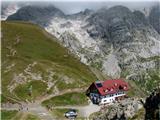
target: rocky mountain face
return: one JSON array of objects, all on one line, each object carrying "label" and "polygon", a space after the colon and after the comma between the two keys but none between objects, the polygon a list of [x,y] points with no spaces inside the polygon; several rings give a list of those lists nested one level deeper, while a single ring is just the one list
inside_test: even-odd
[{"label": "rocky mountain face", "polygon": [[1,7],[2,8],[1,11],[1,20],[6,20],[8,16],[12,15],[12,14],[16,13],[16,11],[21,7],[19,5],[12,3],[3,3]]},{"label": "rocky mountain face", "polygon": [[149,18],[150,24],[154,27],[156,31],[160,34],[160,26],[159,28],[160,24],[160,6],[158,5],[156,6],[154,6],[151,10],[150,15],[149,13]]},{"label": "rocky mountain face", "polygon": [[[38,8],[34,6],[28,6],[18,10],[14,15],[9,16],[7,20],[22,20],[31,21],[37,23],[41,25],[50,33],[56,36],[61,44],[67,48],[73,53],[79,57],[82,62],[100,70],[106,75],[115,78],[124,77],[130,80],[135,80],[139,85],[145,87],[148,91],[152,87],[159,85],[160,77],[158,73],[160,53],[159,47],[160,45],[160,35],[157,31],[158,22],[156,18],[157,13],[152,9],[148,18],[141,12],[137,10],[133,12],[129,9],[123,6],[115,6],[108,9],[103,8],[95,11],[86,10],[76,14],[70,15],[66,15],[56,8],[50,7],[46,7]],[[157,21],[155,26],[155,24],[154,20]]]},{"label": "rocky mountain face", "polygon": [[40,6],[42,7],[37,6],[33,5],[35,6],[27,5],[29,6],[25,6],[19,9],[15,14],[11,15],[6,19],[9,20],[17,20],[28,21],[39,24],[44,26],[45,24],[46,26],[46,22],[47,24],[49,20],[53,17],[59,16],[63,17],[64,15],[65,14],[58,9],[53,6]]}]

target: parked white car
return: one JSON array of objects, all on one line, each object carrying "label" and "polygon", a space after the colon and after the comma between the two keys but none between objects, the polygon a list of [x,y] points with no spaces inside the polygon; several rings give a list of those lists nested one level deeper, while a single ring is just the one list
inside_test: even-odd
[{"label": "parked white car", "polygon": [[65,117],[68,118],[76,118],[77,116],[77,111],[75,109],[71,109],[65,113]]}]

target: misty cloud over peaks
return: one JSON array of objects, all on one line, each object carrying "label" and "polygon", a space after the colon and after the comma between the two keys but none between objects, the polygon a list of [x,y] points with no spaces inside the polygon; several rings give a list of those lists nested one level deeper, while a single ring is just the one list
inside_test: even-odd
[{"label": "misty cloud over peaks", "polygon": [[[151,1],[146,2],[148,1],[134,2],[135,1],[129,2],[124,2],[126,1],[120,2],[102,2],[104,1],[97,2],[99,1],[95,2],[54,2],[50,1],[42,2],[29,2],[31,1],[27,2],[23,1],[24,2],[20,1],[22,2],[17,2],[17,3],[25,6],[26,5],[35,5],[42,6],[49,5],[53,5],[61,10],[66,14],[70,14],[77,13],[81,11],[85,11],[83,10],[88,9],[95,10],[95,11],[102,8],[107,8],[107,9],[114,6],[118,5],[122,5],[127,7],[131,10],[143,10],[145,7],[145,9],[149,9],[153,6],[159,4],[160,4],[157,0],[157,2],[155,1],[151,2]],[[1,3],[4,4],[4,2]]]}]

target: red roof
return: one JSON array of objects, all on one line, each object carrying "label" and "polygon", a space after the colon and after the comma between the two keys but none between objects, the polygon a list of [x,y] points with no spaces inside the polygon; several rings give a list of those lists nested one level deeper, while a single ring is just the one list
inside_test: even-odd
[{"label": "red roof", "polygon": [[112,79],[110,80],[100,81],[94,82],[95,85],[101,95],[113,94],[118,92],[119,91],[127,91],[129,86],[128,85],[124,80],[120,79]]}]

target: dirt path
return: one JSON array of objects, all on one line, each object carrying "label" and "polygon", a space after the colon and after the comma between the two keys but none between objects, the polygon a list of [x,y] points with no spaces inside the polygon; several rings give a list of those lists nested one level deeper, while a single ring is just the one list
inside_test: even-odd
[{"label": "dirt path", "polygon": [[19,110],[17,111],[21,110],[20,111],[25,113],[28,112],[32,113],[36,115],[42,120],[55,120],[55,119],[46,108],[41,106],[41,104],[34,103],[24,104],[24,103],[21,105],[13,105],[15,104],[8,106],[2,107],[2,111],[3,109],[6,110]]},{"label": "dirt path", "polygon": [[40,103],[44,101],[45,100],[49,99],[56,96],[62,95],[67,93],[78,92],[83,92],[88,88],[76,88],[72,89],[69,89],[58,92],[60,93],[47,95],[37,99],[36,102]]},{"label": "dirt path", "polygon": [[[51,114],[46,108],[41,106],[40,104],[34,103],[30,103],[28,104],[23,104],[23,109],[21,109],[21,112],[25,112],[23,113],[29,112],[34,114],[38,116],[40,119],[45,120],[55,120],[55,118]],[[79,112],[79,116],[81,117],[88,118],[92,113],[97,112],[100,110],[100,106],[92,104],[88,104],[90,105],[82,106],[55,106],[54,109],[61,109],[68,108],[77,109]],[[9,106],[1,109],[4,110],[2,109],[9,110],[19,110],[19,108],[20,107],[16,106],[12,105],[14,106]]]},{"label": "dirt path", "polygon": [[89,117],[92,113],[97,112],[100,110],[100,106],[92,104],[88,104],[90,105],[82,106],[58,106],[54,107],[55,109],[58,108],[60,109],[67,108],[77,109],[79,111],[79,115],[80,117],[89,118]]},{"label": "dirt path", "polygon": [[[70,89],[63,91],[62,91],[57,94],[53,94],[46,96],[41,97],[40,99],[35,101],[34,103],[29,103],[21,102],[21,106],[20,104],[10,104],[2,105],[2,111],[3,109],[8,110],[20,110],[20,111],[25,113],[28,112],[32,113],[38,116],[42,120],[56,120],[54,116],[44,107],[41,104],[42,101],[49,99],[56,96],[62,95],[68,93],[77,92],[81,92],[86,90],[86,88],[77,88],[70,90]],[[83,106],[56,106],[53,108],[62,108],[60,109],[66,108],[70,108],[77,109],[79,110],[79,114],[81,117],[88,118],[90,114],[91,114],[100,110],[100,107],[96,105],[90,104],[89,105]]]},{"label": "dirt path", "polygon": [[28,110],[32,113],[36,115],[42,120],[55,120],[55,119],[51,113],[44,107],[43,107],[40,105],[36,105],[33,107],[29,107],[29,109]]}]

